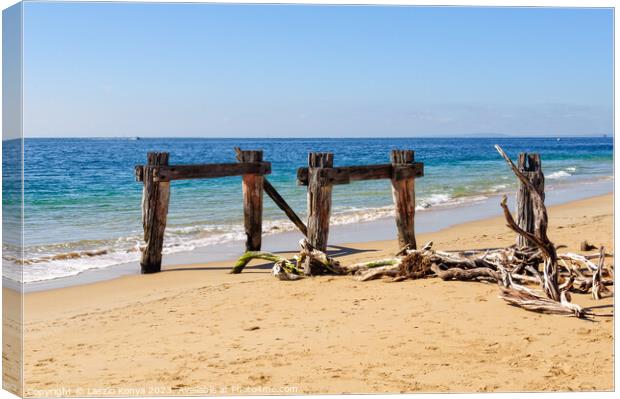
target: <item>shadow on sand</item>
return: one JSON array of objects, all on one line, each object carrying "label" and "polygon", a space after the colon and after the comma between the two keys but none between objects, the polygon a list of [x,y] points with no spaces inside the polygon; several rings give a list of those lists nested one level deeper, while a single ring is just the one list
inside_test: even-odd
[{"label": "shadow on sand", "polygon": [[[365,249],[365,250],[346,247],[334,245],[330,245],[327,252],[329,256],[336,258],[361,253],[378,251],[375,249]],[[161,272],[188,271],[203,270],[230,270],[232,267],[235,261],[231,261],[230,266],[190,267],[176,267],[162,270]],[[244,269],[244,273],[269,273],[273,266],[273,262],[266,262],[256,265],[248,266]],[[293,251],[277,251],[273,254],[287,254]]]}]

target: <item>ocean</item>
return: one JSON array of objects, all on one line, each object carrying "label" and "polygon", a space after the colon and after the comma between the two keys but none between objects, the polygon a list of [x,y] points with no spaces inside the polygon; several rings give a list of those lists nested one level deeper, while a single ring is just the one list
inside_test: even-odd
[{"label": "ocean", "polygon": [[[335,166],[388,163],[391,149],[414,149],[416,161],[424,162],[424,177],[416,180],[416,208],[421,212],[473,203],[501,193],[515,193],[516,179],[492,145],[499,143],[514,160],[521,151],[541,153],[547,188],[576,186],[581,182],[607,180],[611,191],[613,171],[613,139],[604,137],[586,138],[389,138],[313,139],[201,139],[179,138],[103,139],[24,139],[24,266],[21,274],[16,260],[19,256],[18,247],[6,239],[3,248],[4,277],[27,283],[73,276],[93,268],[104,268],[139,260],[142,230],[140,206],[143,186],[134,179],[134,165],[145,163],[147,151],[168,151],[171,164],[235,162],[234,147],[264,150],[264,160],[272,162],[271,182],[303,220],[306,213],[306,187],[296,185],[296,169],[307,165],[307,155],[309,151],[333,152]],[[244,239],[240,176],[216,179],[171,182],[170,206],[164,248],[164,255]],[[376,180],[336,186],[333,191],[332,224],[351,224],[393,217],[390,181]],[[296,229],[266,195],[264,201],[264,233],[271,235]],[[18,205],[18,197],[4,194],[2,202],[5,209]],[[4,155],[3,179],[7,188],[12,168]],[[3,148],[5,154],[11,147],[5,142]]]}]

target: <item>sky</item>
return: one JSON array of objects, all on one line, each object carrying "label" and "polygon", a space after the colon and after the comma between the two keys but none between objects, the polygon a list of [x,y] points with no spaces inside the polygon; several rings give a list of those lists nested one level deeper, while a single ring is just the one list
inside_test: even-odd
[{"label": "sky", "polygon": [[607,9],[500,8],[274,5],[99,3],[28,3],[24,4],[23,35],[24,134],[29,137],[161,136],[165,137],[415,137],[493,134],[550,136],[613,134],[613,10]]}]

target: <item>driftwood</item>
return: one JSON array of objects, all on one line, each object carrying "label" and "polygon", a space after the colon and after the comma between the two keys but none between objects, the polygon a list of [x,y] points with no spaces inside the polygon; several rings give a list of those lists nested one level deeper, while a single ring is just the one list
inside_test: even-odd
[{"label": "driftwood", "polygon": [[386,276],[393,277],[397,277],[399,272],[398,264],[394,264],[396,265],[382,266],[368,269],[368,270],[362,273],[357,276],[357,280],[362,281],[368,281],[374,279],[380,278]]},{"label": "driftwood", "polygon": [[382,259],[373,261],[358,263],[351,265],[347,266],[343,266],[343,268],[347,274],[359,274],[368,270],[369,269],[376,268],[382,266],[396,266],[400,263],[400,259],[396,258],[390,258],[386,259]]},{"label": "driftwood", "polygon": [[[530,187],[519,180],[518,185],[516,199],[516,222],[521,228],[529,233],[535,234],[536,223],[535,207]],[[538,194],[544,199],[544,176],[542,171],[540,155],[535,153],[520,153],[518,160],[518,170],[530,181],[531,186],[535,187]],[[517,235],[517,242],[517,247],[534,246],[535,244],[522,235]]]},{"label": "driftwood", "polygon": [[601,299],[601,294],[608,291],[607,287],[603,283],[602,279],[604,264],[605,257],[604,256],[604,247],[601,247],[600,252],[599,263],[596,270],[593,275],[592,280],[592,286],[591,290],[593,298],[597,300]]},{"label": "driftwood", "polygon": [[527,232],[518,226],[507,207],[506,202],[505,195],[501,203],[509,228],[526,238],[530,242],[534,243],[541,251],[544,257],[544,264],[543,268],[544,276],[544,290],[549,298],[556,301],[560,301],[560,292],[558,286],[557,263],[557,255],[555,247],[547,236],[548,217],[543,198],[531,181],[517,168],[509,157],[504,152],[499,145],[494,146],[500,154],[506,161],[522,184],[529,188],[531,197],[533,204],[533,210],[535,217],[535,234]]},{"label": "driftwood", "polygon": [[529,291],[516,289],[512,287],[506,287],[500,286],[500,297],[510,304],[532,311],[550,314],[564,315],[569,316],[584,317],[584,313],[578,305],[571,304],[566,298],[566,292],[563,292],[563,302],[555,301],[540,295],[538,295]]},{"label": "driftwood", "polygon": [[322,251],[316,249],[307,239],[301,239],[300,244],[301,249],[299,256],[299,263],[306,265],[311,263],[315,269],[320,269],[319,274],[346,274],[346,270],[341,267],[339,261],[336,260],[330,257]]},{"label": "driftwood", "polygon": [[250,261],[254,259],[261,259],[269,261],[276,263],[287,260],[286,259],[276,255],[268,252],[256,251],[247,251],[239,258],[230,273],[236,274],[241,273]]},{"label": "driftwood", "polygon": [[417,251],[413,250],[404,257],[398,266],[399,266],[398,274],[399,280],[408,278],[413,279],[423,278],[431,272],[432,261],[431,257],[426,254],[429,250],[423,251]]},{"label": "driftwood", "polygon": [[[441,251],[433,249],[433,243],[429,242],[420,249],[415,249],[415,243],[407,242],[394,257],[349,265],[344,265],[313,246],[305,239],[300,241],[300,252],[291,262],[280,257],[268,258],[262,253],[242,256],[236,266],[248,264],[246,260],[252,256],[274,261],[273,275],[283,280],[301,279],[307,264],[313,264],[319,270],[318,274],[351,275],[361,282],[386,277],[392,281],[436,277],[446,280],[497,282],[500,291],[499,296],[509,304],[531,311],[586,318],[593,314],[572,303],[570,292],[585,293],[591,292],[594,299],[600,299],[604,293],[611,293],[607,287],[613,285],[613,269],[604,269],[604,259],[609,256],[602,246],[599,253],[586,255],[556,252],[564,245],[555,246],[547,236],[548,215],[542,196],[516,167],[500,147],[496,146],[498,152],[502,155],[517,177],[530,189],[535,217],[533,233],[524,230],[516,223],[507,207],[505,195],[500,203],[509,228],[527,239],[535,247],[523,247],[513,246],[505,248],[471,249],[456,251]],[[538,286],[541,290],[530,288],[528,284]],[[542,264],[542,275],[539,269]]]},{"label": "driftwood", "polygon": [[468,269],[455,268],[455,267],[443,270],[434,263],[431,268],[434,273],[443,280],[458,280],[462,281],[481,280],[489,280],[495,282],[500,281],[500,273],[491,269],[492,268],[483,267]]},{"label": "driftwood", "polygon": [[[324,267],[323,274],[354,276],[359,281],[367,281],[387,277],[392,281],[436,277],[447,280],[496,282],[500,287],[499,297],[512,305],[531,311],[584,318],[590,315],[577,305],[570,303],[570,291],[583,293],[591,289],[593,277],[586,277],[582,280],[569,269],[563,268],[561,274],[563,281],[558,287],[560,294],[560,301],[551,300],[543,293],[522,284],[541,284],[540,274],[534,273],[526,274],[534,267],[518,268],[521,263],[533,263],[542,261],[536,251],[521,250],[513,247],[488,250],[469,250],[454,252],[436,251],[432,249],[432,243],[428,243],[420,250],[407,249],[396,257],[345,265],[311,246],[307,240],[303,238],[300,242],[300,252],[291,260],[265,252],[248,252],[239,259],[232,272],[243,268],[251,259],[262,259],[274,262],[272,273],[279,280],[292,281],[304,278],[304,264],[310,260]],[[612,285],[613,281],[603,279],[604,271],[602,266],[599,271],[602,290],[608,285]],[[605,255],[602,250],[598,257],[603,260]],[[571,254],[571,259],[577,254]],[[477,266],[483,264],[489,266]]]}]

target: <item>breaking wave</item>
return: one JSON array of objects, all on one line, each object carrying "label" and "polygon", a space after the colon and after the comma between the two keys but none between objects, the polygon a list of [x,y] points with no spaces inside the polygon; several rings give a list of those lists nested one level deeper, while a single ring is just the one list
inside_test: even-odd
[{"label": "breaking wave", "polygon": [[[36,246],[24,248],[23,269],[21,265],[19,251],[9,246],[3,247],[4,276],[16,281],[28,283],[78,275],[86,270],[99,269],[139,261],[142,238],[140,232],[127,236],[105,240],[89,240]],[[185,226],[169,226],[166,230],[163,253],[168,254],[191,251],[197,248],[244,240],[245,234],[242,223],[225,225],[216,225],[200,224]],[[342,225],[365,222],[369,222],[394,216],[393,205],[379,207],[343,207],[334,209],[331,218],[331,225]],[[416,211],[423,211],[434,208],[457,206],[487,199],[484,195],[454,197],[446,193],[433,193],[417,200]],[[294,231],[297,229],[288,219],[264,220],[263,225],[264,234],[268,235]]]},{"label": "breaking wave", "polygon": [[562,170],[560,171],[554,172],[546,176],[547,179],[563,179],[572,176],[571,174],[566,171]]}]

